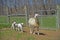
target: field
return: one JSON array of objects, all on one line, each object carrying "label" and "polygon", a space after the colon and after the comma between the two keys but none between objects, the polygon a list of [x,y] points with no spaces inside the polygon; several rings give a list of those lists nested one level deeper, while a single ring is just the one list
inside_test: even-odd
[{"label": "field", "polygon": [[48,30],[40,30],[40,35],[34,34],[30,34],[29,32],[29,28],[25,27],[24,28],[24,32],[22,32],[9,29],[11,28],[6,28],[0,29],[0,40],[60,40],[60,30],[56,30],[58,31],[54,30],[56,31]]},{"label": "field", "polygon": [[10,21],[9,18],[6,16],[1,16],[0,19],[0,28],[4,28],[9,26],[10,27],[13,21],[16,21],[18,23],[24,22],[22,23],[26,24],[26,18],[22,17],[10,17]]},{"label": "field", "polygon": [[56,20],[57,22],[56,16],[41,16],[43,17],[39,18],[40,24],[42,28],[56,28],[56,22],[57,24]]},{"label": "field", "polygon": [[[39,21],[41,29],[42,28],[52,28],[56,29],[56,25],[57,27],[56,23],[57,25],[56,21],[57,23],[56,16],[41,16],[43,17],[39,17]],[[15,22],[20,23],[23,22],[26,26],[26,17],[21,17],[17,16],[16,18],[16,16],[12,17],[10,17],[10,21],[7,16],[1,16],[0,19],[0,27],[1,25],[0,29],[1,27],[5,26],[6,27],[11,26],[12,21],[17,21]],[[9,24],[9,22],[10,22],[10,23]],[[3,25],[4,26],[2,26],[2,25]]]},{"label": "field", "polygon": [[[40,35],[34,34],[30,34],[29,31],[29,27],[27,27],[29,26],[23,27],[24,32],[17,31],[13,30],[10,28],[11,26],[12,21],[16,21],[17,23],[22,22],[25,24],[26,24],[26,18],[24,17],[10,17],[10,24],[8,19],[7,21],[8,18],[5,16],[1,16],[0,19],[0,40],[60,40],[60,30],[51,30],[43,29],[45,30],[40,29]],[[41,28],[56,28],[56,16],[45,16],[43,17],[39,17],[40,27]]]}]

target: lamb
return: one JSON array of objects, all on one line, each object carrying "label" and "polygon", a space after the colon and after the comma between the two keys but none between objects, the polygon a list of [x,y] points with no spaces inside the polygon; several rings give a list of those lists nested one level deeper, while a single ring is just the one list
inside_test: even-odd
[{"label": "lamb", "polygon": [[17,29],[23,31],[23,27],[22,29],[23,26],[23,23],[18,23],[17,25]]},{"label": "lamb", "polygon": [[11,28],[14,29],[18,30],[19,32],[19,30],[23,31],[23,29],[22,26],[23,28],[23,23],[18,23],[18,24],[15,22],[13,22]]},{"label": "lamb", "polygon": [[28,22],[30,26],[30,33],[35,34],[35,29],[38,33],[39,36],[39,22],[37,16],[40,16],[37,14],[35,14],[35,16],[31,18],[29,18]]}]

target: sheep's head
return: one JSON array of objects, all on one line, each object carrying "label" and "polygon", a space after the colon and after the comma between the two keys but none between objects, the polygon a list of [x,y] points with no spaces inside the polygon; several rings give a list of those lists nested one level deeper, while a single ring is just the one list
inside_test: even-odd
[{"label": "sheep's head", "polygon": [[21,24],[24,28],[24,23],[22,23]]},{"label": "sheep's head", "polygon": [[23,25],[25,23],[20,23]]},{"label": "sheep's head", "polygon": [[35,16],[35,19],[38,15],[39,17],[39,14],[35,14],[34,18]]},{"label": "sheep's head", "polygon": [[16,24],[15,20],[13,23]]}]

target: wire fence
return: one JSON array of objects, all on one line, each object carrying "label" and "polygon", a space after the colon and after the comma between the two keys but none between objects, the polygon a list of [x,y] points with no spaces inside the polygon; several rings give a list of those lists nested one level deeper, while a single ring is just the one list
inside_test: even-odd
[{"label": "wire fence", "polygon": [[[60,14],[59,13],[60,13],[60,9],[59,9],[60,7],[57,7],[58,5],[56,4],[57,3],[57,0],[55,1],[55,0],[53,0],[53,1],[51,0],[51,1],[45,0],[45,1],[44,0],[35,0],[35,1],[23,0],[22,2],[21,0],[15,0],[15,1],[11,0],[10,1],[2,1],[2,0],[0,0],[1,2],[0,2],[0,24],[8,24],[9,23],[11,24],[13,21],[16,21],[17,23],[20,23],[23,22],[25,25],[28,25],[28,21],[30,17],[33,17],[33,16],[35,13],[37,13],[40,15],[38,18],[39,19],[40,27],[41,29],[53,29],[54,30],[54,29],[57,29],[60,28],[60,16],[59,16]],[[47,1],[45,2],[45,1]],[[2,4],[1,3],[2,2]],[[31,3],[30,2],[31,2]]]}]

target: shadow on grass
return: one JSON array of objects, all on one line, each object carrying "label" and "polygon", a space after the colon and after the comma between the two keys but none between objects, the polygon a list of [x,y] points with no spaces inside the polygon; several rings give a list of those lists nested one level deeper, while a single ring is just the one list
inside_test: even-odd
[{"label": "shadow on grass", "polygon": [[25,32],[27,31],[22,31]]},{"label": "shadow on grass", "polygon": [[[40,32],[39,35],[46,35],[47,34],[41,33]],[[39,33],[34,33],[37,35],[38,35],[38,34]]]}]

